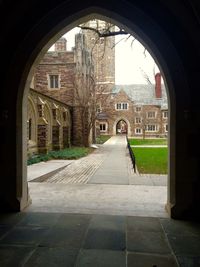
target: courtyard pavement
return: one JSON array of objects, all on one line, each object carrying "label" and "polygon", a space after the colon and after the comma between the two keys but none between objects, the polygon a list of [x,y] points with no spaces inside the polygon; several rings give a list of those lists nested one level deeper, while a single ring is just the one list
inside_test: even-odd
[{"label": "courtyard pavement", "polygon": [[[165,210],[165,206],[167,199],[167,189],[166,185],[167,177],[164,175],[141,175],[134,172],[127,147],[125,136],[114,136],[105,143],[95,150],[95,152],[81,159],[69,162],[64,162],[67,166],[53,175],[49,174],[44,179],[40,177],[32,179],[29,178],[29,188],[32,201],[32,205],[28,209],[29,211],[60,212],[99,214],[126,215],[135,216],[167,217],[168,216]],[[28,176],[31,177],[31,168],[28,167]],[[38,164],[38,169],[42,166]]]},{"label": "courtyard pavement", "polygon": [[[33,204],[24,211],[19,213],[12,213],[0,214],[0,267],[7,267],[122,267],[200,267],[200,224],[196,222],[174,220],[167,218],[163,211],[166,200],[166,186],[162,185],[164,177],[148,175],[144,177],[134,173],[125,146],[124,138],[120,139],[113,138],[106,144],[97,149],[91,158],[86,157],[70,163],[56,174],[50,172],[57,170],[45,166],[41,173],[43,178],[38,179],[40,175],[29,182],[29,187]],[[108,178],[101,183],[102,167],[106,170]],[[120,178],[120,185],[114,176],[119,176],[121,166],[124,179]],[[78,178],[72,177],[73,166]],[[107,162],[114,168],[114,173],[109,169]],[[49,175],[45,177],[44,168]],[[119,159],[118,165],[116,159],[119,154]],[[58,166],[58,170],[64,166]],[[113,145],[117,146],[112,150]],[[69,177],[70,182],[66,182]]]}]

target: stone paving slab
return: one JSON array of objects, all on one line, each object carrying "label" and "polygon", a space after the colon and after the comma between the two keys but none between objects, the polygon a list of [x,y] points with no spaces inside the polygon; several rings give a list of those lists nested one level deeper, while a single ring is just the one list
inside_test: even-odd
[{"label": "stone paving slab", "polygon": [[[0,217],[3,218],[3,224],[0,219],[0,225],[5,226],[5,234],[0,237],[0,266],[5,267],[15,267],[19,266],[24,267],[44,267],[48,266],[53,267],[61,266],[76,267],[141,267],[198,267],[200,262],[199,248],[200,246],[200,224],[187,221],[178,221],[174,220],[149,217],[125,216],[69,214],[61,213],[39,213],[21,212],[16,218],[16,214],[6,214]],[[7,232],[6,227],[11,227],[11,220],[13,227]],[[51,219],[53,223],[46,223]],[[41,225],[38,223],[41,217]],[[41,234],[44,228],[46,232]]]},{"label": "stone paving slab", "polygon": [[125,220],[126,219],[120,216],[107,216],[97,215],[92,217],[87,234],[87,236],[83,245],[84,249],[88,249],[119,250],[124,251],[126,246]]},{"label": "stone paving slab", "polygon": [[127,262],[127,266],[133,267],[149,267],[147,266],[154,267],[152,266],[159,267],[178,267],[177,261],[176,260],[173,255],[162,255],[156,254],[158,255],[153,254],[149,254],[141,253],[143,254],[137,253],[128,253]]},{"label": "stone paving slab", "polygon": [[47,267],[45,266],[52,267],[74,267],[79,250],[77,249],[68,249],[61,247],[55,247],[51,248],[47,247],[38,247],[31,256],[29,260],[25,263],[24,267]]},{"label": "stone paving slab", "polygon": [[76,267],[122,267],[126,267],[126,253],[124,252],[113,251],[107,250],[100,250],[88,249],[90,250],[85,249],[80,251],[79,257],[77,262]]}]

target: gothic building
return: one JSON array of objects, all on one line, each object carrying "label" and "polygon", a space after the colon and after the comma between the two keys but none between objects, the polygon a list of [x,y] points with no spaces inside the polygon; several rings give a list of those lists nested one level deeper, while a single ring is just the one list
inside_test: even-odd
[{"label": "gothic building", "polygon": [[[136,137],[164,137],[167,135],[168,127],[167,119],[168,115],[167,98],[165,88],[161,81],[161,76],[158,72],[155,77],[155,85],[115,85],[115,37],[111,36],[107,38],[99,38],[96,33],[90,30],[83,30],[82,33],[76,34],[75,39],[75,45],[72,51],[67,51],[67,39],[61,38],[56,42],[54,51],[48,51],[35,69],[34,75],[29,96],[28,122],[28,149],[30,154],[40,152],[46,152],[52,149],[58,149],[71,145],[86,145],[94,141],[96,135],[102,134],[107,135],[125,134]],[[86,24],[87,27],[94,27],[97,22],[100,29],[106,26],[104,21],[94,20]],[[83,136],[87,136],[87,140],[84,140]],[[89,123],[93,126],[88,127]]]},{"label": "gothic building", "polygon": [[[65,38],[59,39],[55,44],[55,51],[48,51],[35,69],[33,80],[32,80],[28,103],[28,117],[27,121],[28,127],[28,154],[39,153],[45,153],[53,149],[59,149],[72,145],[83,145],[83,126],[81,114],[85,111],[85,102],[89,100],[84,98],[89,95],[90,86],[83,86],[88,84],[87,78],[93,76],[93,66],[90,54],[86,46],[84,35],[80,34],[77,34],[73,51],[67,51],[67,42]],[[84,118],[86,122],[90,112],[87,108],[87,114]]]},{"label": "gothic building", "polygon": [[118,134],[126,134],[133,137],[166,137],[168,132],[168,106],[166,92],[164,84],[161,84],[161,74],[157,73],[155,76],[155,84],[116,85],[110,93],[99,105],[98,122],[97,124],[99,129],[97,133],[102,134],[115,135]]}]

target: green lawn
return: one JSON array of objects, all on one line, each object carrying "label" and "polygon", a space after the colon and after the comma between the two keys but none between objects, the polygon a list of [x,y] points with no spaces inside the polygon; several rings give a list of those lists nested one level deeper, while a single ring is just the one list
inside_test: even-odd
[{"label": "green lawn", "polygon": [[96,144],[101,144],[105,143],[108,139],[110,139],[111,136],[109,135],[101,135],[98,137],[96,137]]},{"label": "green lawn", "polygon": [[71,159],[77,159],[85,156],[92,152],[94,150],[93,148],[81,147],[72,147],[61,150],[55,151],[52,151],[48,152],[50,153],[33,156],[27,160],[27,165],[29,165],[43,161],[47,161],[53,159],[66,159],[64,160]]},{"label": "green lawn", "polygon": [[131,145],[167,145],[167,139],[163,139],[165,138],[161,139],[129,139],[130,146]]},{"label": "green lawn", "polygon": [[138,148],[132,148],[133,151],[136,159],[136,165],[139,172],[139,173],[154,174],[167,174],[168,148],[142,148],[136,147]]}]

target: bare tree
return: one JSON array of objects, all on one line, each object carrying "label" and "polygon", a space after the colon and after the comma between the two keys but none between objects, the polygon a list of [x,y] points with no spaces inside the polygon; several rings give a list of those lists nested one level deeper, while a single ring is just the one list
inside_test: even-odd
[{"label": "bare tree", "polygon": [[90,137],[92,133],[90,132],[93,130],[98,114],[97,106],[98,106],[103,100],[105,104],[106,99],[107,101],[108,95],[104,94],[105,89],[101,87],[97,88],[98,87],[96,84],[94,77],[90,74],[84,75],[80,73],[76,73],[73,77],[72,83],[74,88],[74,101],[73,105],[76,110],[76,114],[79,118],[79,122],[81,125],[82,133],[81,138],[81,142],[84,146],[88,147],[90,143]]}]

